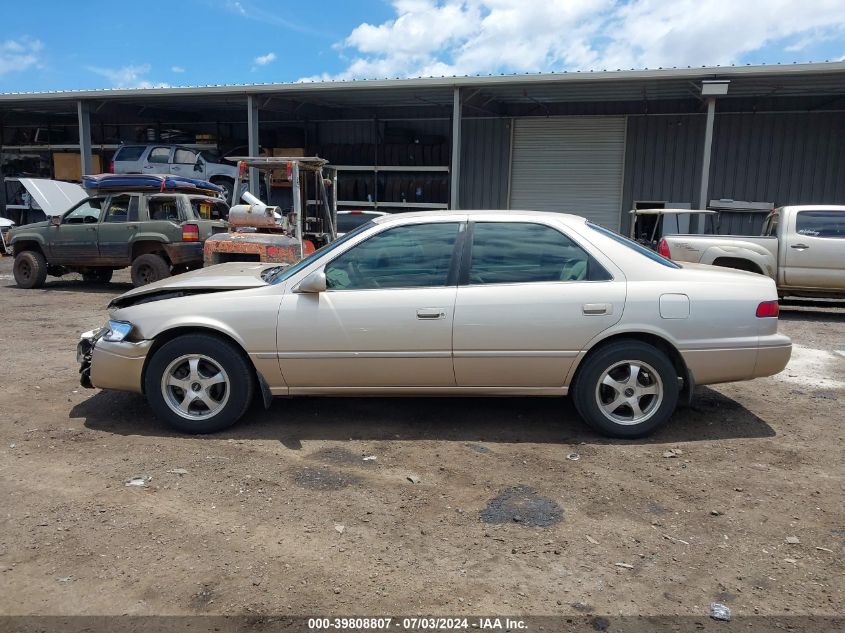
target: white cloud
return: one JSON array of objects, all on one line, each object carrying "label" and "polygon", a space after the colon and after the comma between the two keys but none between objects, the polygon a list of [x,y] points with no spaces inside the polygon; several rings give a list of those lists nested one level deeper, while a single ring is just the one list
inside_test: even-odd
[{"label": "white cloud", "polygon": [[171,71],[174,73],[181,73],[179,74],[186,72],[186,69],[181,66],[175,65],[171,67]]},{"label": "white cloud", "polygon": [[87,70],[108,79],[114,88],[164,88],[169,87],[169,84],[151,81],[145,78],[151,70],[150,64],[141,64],[139,65],[129,65],[114,69],[101,67],[88,66]]},{"label": "white cloud", "polygon": [[41,60],[40,54],[44,47],[43,43],[39,40],[24,36],[19,38],[7,40],[0,42],[0,76],[8,73],[25,71],[40,64]]},{"label": "white cloud", "polygon": [[257,57],[253,60],[256,65],[262,66],[266,65],[270,63],[276,59],[276,54],[272,52]]},{"label": "white cloud", "polygon": [[361,23],[336,47],[348,65],[343,72],[306,79],[339,79],[562,70],[630,68],[727,64],[740,62],[745,54],[776,45],[785,51],[798,51],[824,40],[845,39],[845,15],[841,0],[748,0],[673,0],[542,0],[392,0],[396,17],[380,24]]}]

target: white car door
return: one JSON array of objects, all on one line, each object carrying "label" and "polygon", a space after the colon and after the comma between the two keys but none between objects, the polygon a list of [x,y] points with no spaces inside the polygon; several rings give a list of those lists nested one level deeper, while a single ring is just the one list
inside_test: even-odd
[{"label": "white car door", "polygon": [[456,385],[476,387],[561,388],[574,359],[590,340],[621,318],[626,292],[625,281],[619,271],[616,278],[581,246],[557,228],[539,223],[507,221],[470,223],[468,267],[464,267],[457,294],[453,340]]},{"label": "white car door", "polygon": [[461,222],[430,221],[389,228],[354,246],[324,266],[328,290],[318,293],[285,293],[278,320],[277,346],[282,372],[292,392],[317,392],[321,389],[384,387],[405,388],[450,387],[455,385],[451,353],[452,328],[457,276],[456,248]]},{"label": "white car door", "polygon": [[786,235],[788,243],[779,246],[785,250],[785,281],[788,286],[834,290],[845,290],[845,211],[834,209],[825,209],[819,208],[798,211],[791,220],[796,225],[787,227]]}]

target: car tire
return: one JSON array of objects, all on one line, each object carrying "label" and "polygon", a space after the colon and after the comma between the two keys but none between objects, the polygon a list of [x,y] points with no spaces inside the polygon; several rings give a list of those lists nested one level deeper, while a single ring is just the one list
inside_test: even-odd
[{"label": "car tire", "polygon": [[602,434],[617,438],[635,438],[647,435],[666,423],[676,408],[679,392],[678,373],[671,361],[660,349],[639,341],[630,340],[616,342],[601,348],[587,356],[576,377],[573,396],[575,407],[587,424]]},{"label": "car tire", "polygon": [[109,269],[100,269],[89,272],[83,273],[82,277],[84,281],[94,283],[108,283],[111,281],[113,274],[113,270]]},{"label": "car tire", "polygon": [[138,287],[164,279],[170,276],[170,266],[164,258],[155,254],[144,254],[133,260],[131,267],[131,278],[134,286]]},{"label": "car tire", "polygon": [[45,258],[40,252],[34,251],[21,251],[15,258],[13,266],[13,274],[18,287],[26,289],[33,289],[42,287],[47,277],[47,263]]},{"label": "car tire", "polygon": [[203,334],[179,336],[165,344],[154,353],[145,371],[144,386],[147,399],[156,416],[180,431],[193,434],[213,433],[230,427],[244,415],[252,399],[255,384],[253,369],[241,349],[224,338]]}]

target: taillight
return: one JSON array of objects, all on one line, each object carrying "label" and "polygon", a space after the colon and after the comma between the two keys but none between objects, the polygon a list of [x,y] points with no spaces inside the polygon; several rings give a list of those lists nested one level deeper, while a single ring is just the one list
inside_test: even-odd
[{"label": "taillight", "polygon": [[109,167],[109,173],[115,173],[114,168],[115,170],[114,160],[110,160]]},{"label": "taillight", "polygon": [[779,314],[779,305],[777,300],[762,302],[758,305],[756,312],[756,316],[761,318],[770,317],[777,318]]},{"label": "taillight", "polygon": [[657,250],[660,255],[667,258],[671,258],[670,250],[666,241],[665,238],[661,238],[659,241]]},{"label": "taillight", "polygon": [[182,228],[182,241],[199,241],[199,228],[197,224],[185,224]]}]

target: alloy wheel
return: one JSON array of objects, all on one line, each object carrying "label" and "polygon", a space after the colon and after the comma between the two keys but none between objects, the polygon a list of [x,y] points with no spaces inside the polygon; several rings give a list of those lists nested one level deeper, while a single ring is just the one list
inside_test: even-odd
[{"label": "alloy wheel", "polygon": [[614,423],[625,425],[635,425],[647,421],[658,409],[663,399],[663,383],[658,373],[647,363],[637,360],[624,360],[614,364],[603,372],[596,386],[595,397],[599,408],[603,415]]},{"label": "alloy wheel", "polygon": [[200,354],[187,354],[174,359],[164,371],[161,381],[161,390],[165,402],[171,410],[181,417],[191,420],[199,420],[211,418],[224,408],[230,396],[230,382],[227,373],[213,358]]}]

